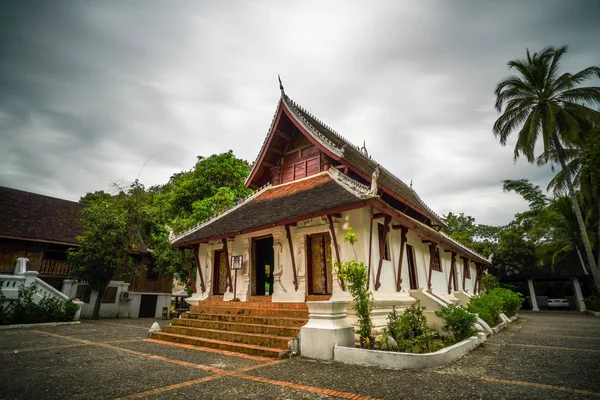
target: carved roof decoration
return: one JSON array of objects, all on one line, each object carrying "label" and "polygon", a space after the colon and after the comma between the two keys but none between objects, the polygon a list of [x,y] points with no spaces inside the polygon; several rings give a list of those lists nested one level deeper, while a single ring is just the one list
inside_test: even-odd
[{"label": "carved roof decoration", "polygon": [[381,175],[379,181],[381,185],[397,196],[405,203],[438,225],[445,227],[446,225],[438,214],[433,211],[411,187],[407,185],[388,170],[381,166],[370,156],[366,156],[359,147],[334,130],[288,96],[280,85],[281,97],[276,109],[270,126],[260,151],[253,165],[249,176],[246,181],[246,185],[248,185],[256,170],[260,167],[259,162],[262,155],[265,151],[282,105],[306,131],[319,143],[332,154],[345,161],[363,174],[365,179],[370,180],[375,169],[379,166]]}]

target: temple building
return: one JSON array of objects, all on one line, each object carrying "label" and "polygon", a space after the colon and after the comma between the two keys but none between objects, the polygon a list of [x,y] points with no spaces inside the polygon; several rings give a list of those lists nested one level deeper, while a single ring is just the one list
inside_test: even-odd
[{"label": "temple building", "polygon": [[[376,329],[385,325],[386,316],[393,306],[402,308],[419,301],[426,306],[431,317],[435,309],[451,302],[466,303],[471,294],[478,292],[479,279],[488,261],[473,251],[451,239],[440,231],[445,225],[442,219],[424,203],[415,191],[371,158],[365,149],[355,146],[289,98],[281,85],[281,95],[270,128],[246,182],[246,187],[256,189],[254,193],[228,210],[174,237],[171,244],[176,248],[192,249],[198,270],[195,279],[196,293],[188,300],[193,306],[190,314],[185,315],[187,330],[171,327],[162,334],[162,339],[177,341],[176,334],[196,336],[196,344],[213,347],[209,339],[260,345],[259,341],[244,340],[245,324],[281,324],[275,317],[306,319],[304,302],[314,300],[351,300],[344,282],[336,276],[335,262],[356,259],[368,267],[370,289],[373,295],[373,322]],[[216,330],[211,318],[237,325],[219,328],[238,334],[212,336],[203,331]],[[350,226],[359,239],[353,247],[343,240]],[[257,310],[272,310],[259,315],[275,320],[251,320],[253,306]],[[234,314],[234,305],[247,319],[218,317],[218,315]],[[238,351],[268,355],[268,351],[264,353],[237,348]],[[277,336],[277,332],[266,328],[262,331]],[[273,347],[267,339],[265,347]],[[293,331],[285,336],[293,338]]]}]

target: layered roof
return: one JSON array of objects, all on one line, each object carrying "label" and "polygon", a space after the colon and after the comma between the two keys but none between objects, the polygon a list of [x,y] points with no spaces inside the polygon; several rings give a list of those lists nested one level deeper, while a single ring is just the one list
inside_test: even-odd
[{"label": "layered roof", "polygon": [[370,182],[373,173],[378,166],[380,173],[378,184],[380,188],[440,226],[446,226],[442,219],[429,207],[423,201],[414,190],[371,158],[363,154],[360,149],[311,114],[287,96],[282,89],[282,95],[266,138],[245,184],[249,186],[258,169],[262,167],[261,161],[276,128],[275,124],[280,113],[284,112],[294,120],[303,133],[329,155],[344,164],[364,179]]},{"label": "layered roof", "polygon": [[82,209],[84,205],[80,203],[4,187],[0,187],[0,237],[76,245],[76,236],[81,235],[83,230],[78,221]]},{"label": "layered roof", "polygon": [[171,241],[174,247],[185,247],[196,244],[292,223],[303,220],[365,206],[370,204],[381,211],[393,214],[395,219],[405,226],[415,230],[422,236],[443,244],[445,248],[450,248],[479,262],[487,263],[485,258],[440,232],[421,222],[399,212],[381,200],[379,196],[370,193],[370,188],[346,176],[334,168],[306,178],[275,186],[267,185],[232,208],[182,233]]},{"label": "layered roof", "polygon": [[316,216],[323,212],[358,203],[373,196],[368,195],[369,188],[344,176],[336,170],[332,169],[307,178],[276,186],[267,185],[237,205],[221,214],[181,234],[172,241],[173,246],[180,246],[219,238],[267,228],[273,226],[292,222],[298,218],[305,219]]}]

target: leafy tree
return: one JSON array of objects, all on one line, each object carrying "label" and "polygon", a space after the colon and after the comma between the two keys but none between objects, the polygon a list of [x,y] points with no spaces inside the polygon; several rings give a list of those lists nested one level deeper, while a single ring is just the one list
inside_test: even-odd
[{"label": "leafy tree", "polygon": [[486,257],[493,253],[497,244],[498,236],[503,227],[499,227],[481,224],[477,224],[474,218],[463,213],[457,214],[450,212],[442,218],[447,225],[447,228],[444,228],[444,232],[453,239],[462,244],[469,247],[482,255]]},{"label": "leafy tree", "polygon": [[[538,137],[542,139],[545,154],[555,153],[562,170],[567,170],[565,158],[563,153],[565,146],[580,141],[583,134],[581,126],[586,122],[600,119],[600,113],[586,106],[600,103],[600,87],[580,87],[581,83],[588,79],[600,76],[600,67],[592,66],[574,74],[567,73],[559,74],[559,61],[566,52],[566,46],[557,49],[551,48],[544,49],[541,53],[527,54],[526,59],[509,61],[508,65],[519,73],[502,80],[495,89],[496,99],[495,107],[502,114],[496,121],[492,130],[504,146],[512,132],[519,129],[514,152],[515,159],[524,154],[530,163],[535,161],[535,147]],[[571,179],[567,176],[565,180],[585,250],[585,254],[596,284],[600,290],[600,271],[597,267],[580,208]]]},{"label": "leafy tree", "polygon": [[192,170],[179,173],[172,176],[170,182],[161,188],[155,202],[163,215],[163,220],[168,221],[170,226],[177,232],[193,226],[234,205],[235,200],[248,196],[252,191],[244,187],[244,182],[250,171],[248,163],[235,157],[232,151],[225,153],[213,155],[207,158],[199,156],[196,164]]},{"label": "leafy tree", "polygon": [[532,267],[536,266],[537,262],[534,243],[525,238],[525,233],[522,227],[517,226],[506,229],[500,234],[498,245],[492,257],[492,268],[499,276],[513,275]]},{"label": "leafy tree", "polygon": [[86,282],[94,290],[98,292],[92,316],[94,319],[98,318],[101,302],[106,288],[117,270],[131,267],[132,263],[129,255],[132,241],[127,222],[127,213],[123,206],[115,200],[101,200],[90,202],[89,206],[83,209],[80,222],[84,228],[84,233],[76,239],[81,246],[68,250],[68,262],[74,265],[73,273],[76,278]]},{"label": "leafy tree", "polygon": [[[180,232],[197,224],[231,207],[241,198],[248,196],[252,191],[244,187],[244,182],[250,171],[248,163],[235,157],[232,151],[225,153],[212,155],[206,158],[199,156],[196,164],[192,170],[178,173],[173,175],[168,183],[156,189],[153,205],[162,226],[153,231],[152,249],[157,265],[166,269],[183,282],[187,282],[187,270],[180,252],[171,248],[168,238],[168,232],[164,225],[172,227],[175,232]],[[194,275],[196,270],[194,258],[189,250],[187,257]]]}]

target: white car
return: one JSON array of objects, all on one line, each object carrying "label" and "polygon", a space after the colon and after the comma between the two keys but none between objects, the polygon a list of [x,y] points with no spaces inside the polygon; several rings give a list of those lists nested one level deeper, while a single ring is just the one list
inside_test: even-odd
[{"label": "white car", "polygon": [[569,300],[565,299],[549,299],[551,298],[547,299],[548,308],[570,308]]}]

